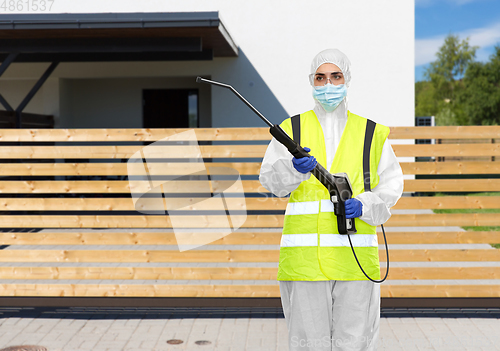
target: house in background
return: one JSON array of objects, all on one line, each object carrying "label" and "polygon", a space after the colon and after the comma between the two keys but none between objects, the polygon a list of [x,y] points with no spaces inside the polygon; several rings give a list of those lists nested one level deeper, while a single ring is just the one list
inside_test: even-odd
[{"label": "house in background", "polygon": [[308,77],[310,62],[316,53],[326,48],[337,47],[347,54],[352,63],[352,80],[349,92],[350,111],[387,125],[414,125],[414,3],[394,0],[382,2],[362,1],[363,4],[326,0],[288,4],[275,1],[256,1],[235,6],[234,2],[193,0],[173,3],[151,1],[121,2],[114,13],[98,1],[85,2],[85,13],[76,2],[54,3],[51,12],[0,14],[0,109],[15,111],[2,113],[29,124],[35,120],[49,122],[52,115],[54,128],[165,128],[265,126],[247,107],[227,90],[195,82],[196,77],[201,76],[231,84],[271,121],[277,123],[292,115],[312,109],[313,103]]}]

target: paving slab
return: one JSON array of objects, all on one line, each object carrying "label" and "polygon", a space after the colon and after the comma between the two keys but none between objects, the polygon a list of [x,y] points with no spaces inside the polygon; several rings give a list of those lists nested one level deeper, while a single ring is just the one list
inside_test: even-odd
[{"label": "paving slab", "polygon": [[[271,350],[275,351],[288,350],[288,334],[281,308],[101,308],[30,308],[0,307],[0,349],[20,345],[38,345],[46,347],[50,351],[95,351],[196,350],[260,351]],[[379,350],[393,351],[400,350],[500,350],[500,308],[480,309],[429,309],[383,308],[381,312]]]}]

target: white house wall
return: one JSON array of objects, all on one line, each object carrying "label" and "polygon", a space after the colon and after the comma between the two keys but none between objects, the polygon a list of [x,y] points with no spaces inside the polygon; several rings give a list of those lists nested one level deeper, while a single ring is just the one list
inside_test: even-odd
[{"label": "white house wall", "polygon": [[[212,61],[195,62],[83,63],[61,63],[53,74],[51,79],[60,79],[61,83],[48,89],[59,89],[58,96],[67,99],[69,94],[63,91],[63,80],[81,79],[145,78],[166,79],[173,77],[194,78],[200,75],[232,84],[269,119],[276,123],[287,117],[312,108],[311,88],[307,79],[311,60],[316,53],[326,48],[335,47],[346,53],[352,62],[352,80],[349,92],[349,107],[353,112],[390,126],[414,125],[414,0],[386,0],[382,1],[364,0],[353,1],[331,0],[301,1],[295,0],[281,1],[275,0],[233,1],[227,0],[139,1],[88,0],[84,1],[56,0],[51,13],[102,12],[173,12],[218,11],[224,25],[240,49],[239,58],[216,58]],[[236,126],[263,126],[262,122],[227,90],[211,87],[211,125],[217,127]],[[43,72],[45,66],[41,64],[13,64],[2,77],[2,87],[11,79],[37,79]],[[40,113],[39,108],[45,110],[54,103],[40,103],[37,96],[25,111]],[[85,112],[85,104],[75,95],[78,113],[68,117],[78,120]],[[60,112],[68,109],[67,102],[59,101]],[[42,94],[42,99],[54,99],[54,93]]]}]

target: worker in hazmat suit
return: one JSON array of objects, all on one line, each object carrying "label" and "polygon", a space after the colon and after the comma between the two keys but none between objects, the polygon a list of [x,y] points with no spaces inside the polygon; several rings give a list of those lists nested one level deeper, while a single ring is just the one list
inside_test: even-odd
[{"label": "worker in hazmat suit", "polygon": [[[262,164],[259,180],[264,187],[279,197],[290,195],[285,215],[280,251],[278,277],[283,308],[289,333],[289,350],[375,350],[379,331],[380,309],[380,286],[367,279],[360,269],[353,255],[347,235],[338,234],[337,222],[327,189],[310,172],[319,161],[330,173],[347,172],[353,189],[353,197],[345,202],[346,218],[354,218],[357,233],[350,235],[355,252],[364,271],[373,279],[380,279],[376,226],[385,223],[391,215],[389,210],[401,197],[403,189],[403,176],[402,171],[388,140],[389,128],[351,113],[348,109],[348,91],[351,79],[350,60],[338,49],[329,49],[319,53],[313,60],[309,77],[315,104],[314,109],[301,114],[298,120],[287,119],[280,125],[295,141],[300,133],[300,145],[309,148],[312,156],[299,159],[294,158],[283,145],[273,138],[268,147]],[[371,142],[364,143],[369,125],[373,125]],[[363,155],[367,147],[368,156]]]}]

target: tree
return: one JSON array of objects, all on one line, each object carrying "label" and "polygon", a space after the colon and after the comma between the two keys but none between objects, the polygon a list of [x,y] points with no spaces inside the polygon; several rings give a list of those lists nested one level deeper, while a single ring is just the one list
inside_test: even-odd
[{"label": "tree", "polygon": [[434,86],[428,81],[420,81],[415,83],[415,116],[435,116],[439,111],[439,106],[438,102],[436,98],[436,92]]},{"label": "tree", "polygon": [[461,122],[465,124],[484,125],[500,124],[500,45],[496,45],[494,54],[490,56],[490,61],[485,63],[481,62],[477,62],[471,63],[468,67],[463,80],[464,88],[458,95],[459,104],[463,107],[464,118]]},{"label": "tree", "polygon": [[444,43],[436,54],[437,60],[431,62],[429,67],[426,72],[426,76],[432,81],[438,83],[451,83],[458,79],[462,78],[469,64],[474,61],[476,51],[478,47],[471,47],[469,44],[469,37],[461,41],[458,36],[450,34],[445,39]]},{"label": "tree", "polygon": [[425,74],[432,87],[428,86],[421,90],[418,95],[416,93],[416,112],[425,111],[432,111],[432,113],[428,113],[436,116],[436,123],[440,125],[459,124],[459,121],[464,120],[464,112],[458,101],[457,96],[464,87],[462,79],[468,67],[474,60],[477,47],[470,47],[468,38],[461,41],[458,36],[450,34],[445,39],[444,43],[439,49],[436,55],[437,59],[431,63]]}]

